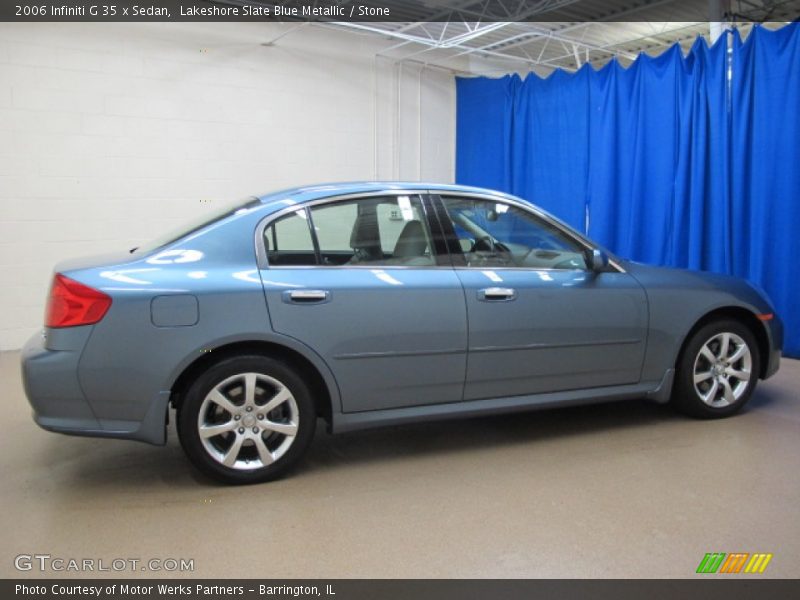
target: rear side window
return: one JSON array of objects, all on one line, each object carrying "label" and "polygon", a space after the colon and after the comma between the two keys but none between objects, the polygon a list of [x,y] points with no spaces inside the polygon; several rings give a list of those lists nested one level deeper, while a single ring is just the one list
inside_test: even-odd
[{"label": "rear side window", "polygon": [[312,211],[316,235],[321,249],[323,248],[328,252],[334,252],[346,255],[351,253],[350,241],[353,225],[358,215],[358,207],[354,202],[335,203]]},{"label": "rear side window", "polygon": [[265,229],[265,244],[269,263],[273,265],[311,265],[316,264],[316,256],[313,241],[309,227],[306,213],[304,209],[282,216]]},{"label": "rear side window", "polygon": [[269,263],[273,265],[372,266],[434,266],[435,259],[431,252],[432,241],[421,199],[417,196],[390,196],[355,200],[345,200],[312,207],[310,212],[316,244],[303,210],[281,218],[265,229],[265,242]]},{"label": "rear side window", "polygon": [[390,266],[394,265],[423,266],[436,264],[431,253],[431,239],[420,198],[413,196],[393,196],[364,200],[343,201],[311,208],[312,220],[318,237],[321,261],[327,265],[352,265]]}]

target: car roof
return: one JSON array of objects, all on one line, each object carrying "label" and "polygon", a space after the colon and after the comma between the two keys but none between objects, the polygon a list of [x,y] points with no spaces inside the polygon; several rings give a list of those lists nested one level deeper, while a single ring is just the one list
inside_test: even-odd
[{"label": "car roof", "polygon": [[496,196],[519,200],[513,196],[494,190],[470,186],[423,182],[389,181],[361,181],[359,182],[341,182],[327,183],[291,188],[258,196],[261,201],[275,210],[296,204],[301,204],[323,198],[333,196],[367,193],[377,193],[400,190],[417,191],[431,191],[457,193],[466,193]]}]

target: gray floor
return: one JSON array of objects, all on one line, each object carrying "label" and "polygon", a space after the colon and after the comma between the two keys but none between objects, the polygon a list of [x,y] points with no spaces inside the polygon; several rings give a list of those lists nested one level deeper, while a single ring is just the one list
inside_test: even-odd
[{"label": "gray floor", "polygon": [[0,353],[0,388],[6,409],[0,464],[2,492],[0,577],[18,576],[12,558],[20,553],[44,553],[66,558],[194,558],[195,577],[690,577],[706,551],[774,553],[765,577],[800,577],[800,362],[786,360],[776,378],[762,384],[744,414],[724,421],[701,422],[674,415],[668,408],[636,402],[454,422],[408,426],[332,437],[320,431],[301,470],[287,480],[259,486],[232,488],[212,484],[198,476],[186,462],[173,435],[166,449],[136,443],[65,437],[41,431],[32,423],[19,379],[17,353]]}]

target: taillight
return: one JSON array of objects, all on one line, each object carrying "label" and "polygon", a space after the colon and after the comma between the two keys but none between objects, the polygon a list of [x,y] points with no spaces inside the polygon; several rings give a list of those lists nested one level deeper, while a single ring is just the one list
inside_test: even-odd
[{"label": "taillight", "polygon": [[45,326],[55,328],[94,324],[102,319],[111,305],[112,299],[106,294],[68,278],[60,274],[56,274],[52,282],[45,315]]}]

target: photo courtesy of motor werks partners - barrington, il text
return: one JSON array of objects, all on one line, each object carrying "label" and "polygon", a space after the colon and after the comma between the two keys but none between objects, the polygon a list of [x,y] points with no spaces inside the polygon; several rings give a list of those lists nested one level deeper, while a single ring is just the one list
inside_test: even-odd
[{"label": "photo courtesy of motor werks partners - barrington, il text", "polygon": [[173,585],[169,584],[143,585],[121,583],[121,584],[98,585],[62,584],[36,585],[15,584],[15,596],[31,596],[35,597],[58,596],[84,596],[100,598],[106,596],[149,596],[156,593],[162,596],[201,596],[218,597],[222,595],[243,595],[247,592],[268,596],[309,596],[336,595],[332,585],[326,584],[323,591],[317,585],[305,585],[289,586],[285,585],[273,586],[261,584],[250,589],[240,585]]}]

